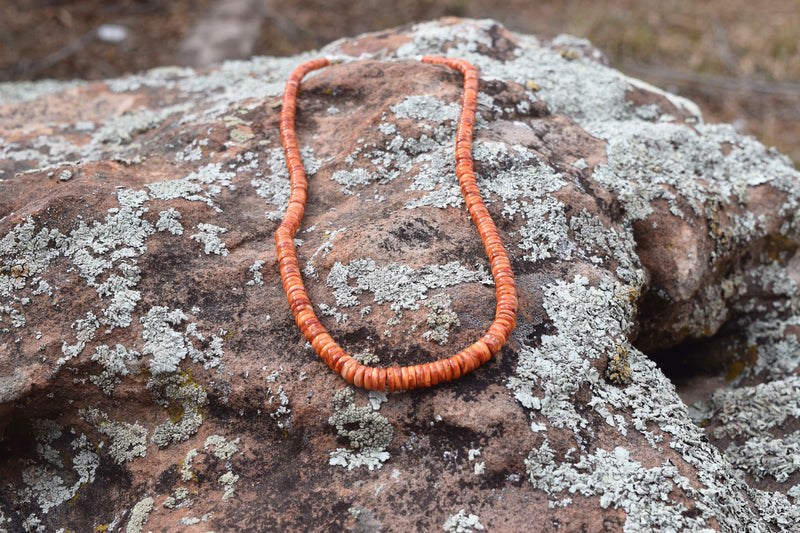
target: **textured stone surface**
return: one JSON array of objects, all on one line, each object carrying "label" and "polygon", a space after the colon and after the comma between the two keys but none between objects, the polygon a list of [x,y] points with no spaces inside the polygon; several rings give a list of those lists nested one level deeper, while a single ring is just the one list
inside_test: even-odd
[{"label": "textured stone surface", "polygon": [[[480,187],[508,246],[518,280],[521,304],[519,326],[498,357],[468,377],[431,389],[391,395],[352,390],[317,359],[294,326],[278,279],[272,236],[288,199],[288,181],[278,134],[279,95],[290,69],[314,55],[233,62],[214,70],[160,69],[103,83],[0,85],[0,531],[229,531],[233,530],[468,531],[585,531],[780,531],[800,527],[796,498],[800,498],[800,398],[797,301],[798,175],[787,159],[724,125],[705,125],[693,104],[619,74],[588,43],[564,36],[548,42],[508,32],[491,21],[444,20],[333,43],[319,53],[348,60],[308,77],[299,100],[298,133],[311,183],[309,206],[297,241],[309,291],[335,338],[364,361],[390,366],[443,357],[474,341],[492,321],[493,289],[480,242],[463,208],[452,161],[461,79],[448,69],[412,61],[420,53],[463,56],[483,71],[474,154]],[[688,408],[647,353],[729,367],[731,379]]]}]

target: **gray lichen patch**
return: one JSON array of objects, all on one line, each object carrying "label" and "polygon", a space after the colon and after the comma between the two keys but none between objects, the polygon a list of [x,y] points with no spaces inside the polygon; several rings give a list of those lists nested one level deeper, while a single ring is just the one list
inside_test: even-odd
[{"label": "gray lichen patch", "polygon": [[[264,199],[266,203],[275,207],[275,211],[269,211],[265,214],[269,220],[277,221],[282,219],[288,204],[290,193],[290,184],[288,171],[286,165],[285,154],[281,148],[276,148],[267,151],[267,156],[265,164],[269,171],[256,171],[250,183],[258,196]],[[315,159],[312,150],[304,147],[300,149],[303,165],[308,177],[313,176],[321,166],[320,162]]]},{"label": "gray lichen patch", "polygon": [[226,256],[229,252],[224,242],[219,237],[219,235],[227,232],[227,228],[223,228],[207,223],[199,223],[196,228],[199,232],[190,236],[190,238],[204,245],[204,253],[208,255],[211,254]]},{"label": "gray lichen patch", "polygon": [[229,441],[224,437],[220,435],[212,435],[207,437],[203,448],[207,450],[212,446],[214,447],[214,454],[217,458],[228,461],[236,452],[241,453],[237,445],[239,444],[241,439],[239,438]]},{"label": "gray lichen patch", "polygon": [[16,102],[28,102],[36,100],[46,95],[71,89],[85,85],[86,81],[78,80],[61,81],[55,80],[41,80],[36,82],[26,81],[15,82],[11,83],[7,82],[0,83],[0,103],[5,104],[10,104]]},{"label": "gray lichen patch", "polygon": [[[591,286],[586,278],[576,277],[572,283],[560,282],[544,288],[544,306],[558,333],[554,335],[542,335],[540,348],[522,347],[515,377],[509,380],[509,385],[515,392],[515,396],[524,406],[542,412],[555,427],[584,427],[588,421],[575,410],[571,398],[582,384],[590,384],[593,389],[604,389],[599,372],[590,364],[590,360],[606,357],[610,339],[625,338],[631,325],[632,306],[628,300],[619,297],[622,287],[607,279],[598,286]],[[602,412],[605,401],[594,406],[608,419],[607,413]],[[533,392],[541,386],[545,395],[542,399]],[[611,419],[610,425],[617,424]]]},{"label": "gray lichen patch", "polygon": [[18,487],[9,487],[9,495],[14,494],[18,503],[33,503],[41,512],[46,514],[52,509],[75,497],[83,486],[94,481],[96,472],[100,462],[98,456],[84,434],[62,443],[63,428],[52,420],[36,420],[33,424],[36,447],[36,459],[22,471],[22,484]]},{"label": "gray lichen patch", "polygon": [[224,490],[222,497],[222,501],[226,501],[233,497],[234,493],[234,486],[239,479],[239,476],[234,474],[231,472],[227,472],[219,476],[218,483],[223,486]]},{"label": "gray lichen patch", "polygon": [[757,480],[771,475],[778,483],[786,482],[790,475],[800,470],[800,430],[775,439],[766,433],[748,438],[742,445],[731,444],[724,451],[725,457],[734,465],[749,473]]},{"label": "gray lichen patch", "polygon": [[555,497],[569,498],[569,494],[580,494],[586,496],[599,496],[599,504],[602,509],[612,507],[624,509],[627,515],[623,532],[653,531],[713,531],[707,521],[700,517],[692,517],[682,502],[685,497],[695,493],[688,478],[681,475],[673,464],[666,462],[659,467],[647,468],[630,457],[630,452],[621,446],[609,451],[600,449],[593,454],[581,455],[569,461],[560,462],[555,460],[556,454],[546,439],[539,448],[532,450],[525,462],[529,480],[535,487]]},{"label": "gray lichen patch", "polygon": [[[149,364],[150,370],[154,375],[175,372],[187,355],[196,363],[202,363],[205,369],[222,366],[223,338],[213,333],[206,350],[198,349],[195,345],[195,341],[203,342],[208,340],[198,329],[197,323],[193,322],[188,323],[183,333],[176,328],[189,319],[180,309],[172,309],[162,306],[153,306],[140,320],[143,325],[142,336],[144,342],[142,353],[146,355],[153,354]],[[226,333],[220,330],[220,336]]]},{"label": "gray lichen patch", "polygon": [[424,304],[431,310],[427,317],[427,324],[431,329],[423,334],[423,338],[443,345],[447,343],[449,336],[449,332],[451,328],[460,326],[460,321],[457,314],[451,308],[451,298],[445,293],[439,293]]},{"label": "gray lichen patch", "polygon": [[138,457],[144,457],[147,452],[146,446],[148,433],[148,429],[137,423],[131,423],[109,419],[107,414],[95,408],[83,409],[79,414],[82,418],[91,424],[101,433],[108,436],[111,442],[108,452],[118,465]]},{"label": "gray lichen patch", "polygon": [[[418,309],[420,300],[425,299],[428,290],[452,286],[460,283],[477,282],[485,284],[493,284],[491,276],[482,265],[477,265],[475,270],[471,270],[454,261],[444,265],[430,265],[417,270],[403,264],[391,264],[380,268],[373,259],[354,259],[347,265],[337,262],[331,267],[326,284],[334,289],[334,296],[338,306],[347,307],[358,305],[358,295],[367,291],[373,293],[373,304],[389,303],[391,309],[397,313],[401,313],[403,309]],[[354,285],[349,284],[351,280],[355,281]]]},{"label": "gray lichen patch", "polygon": [[203,421],[203,415],[202,411],[208,403],[208,396],[202,386],[192,380],[187,373],[163,373],[153,376],[147,385],[147,389],[152,391],[157,402],[169,411],[170,419],[154,428],[151,440],[160,447],[165,447],[172,443],[185,441],[192,435],[196,433]]},{"label": "gray lichen patch", "polygon": [[348,387],[335,393],[333,401],[335,412],[329,419],[328,423],[335,427],[338,435],[349,440],[350,446],[357,449],[362,448],[383,449],[387,447],[391,441],[393,434],[393,428],[386,418],[376,412],[370,407],[356,407],[353,401],[353,391]]},{"label": "gray lichen patch", "polygon": [[731,386],[715,391],[708,400],[692,405],[692,413],[697,423],[712,424],[710,434],[716,440],[727,443],[723,448],[725,457],[733,465],[749,474],[758,481],[769,475],[778,483],[786,482],[790,475],[800,470],[800,432],[782,432],[776,434],[775,430],[784,426],[788,420],[800,418],[800,379],[792,374],[769,382],[753,385],[738,385],[734,382]]},{"label": "gray lichen patch", "polygon": [[183,178],[174,180],[169,180],[147,184],[149,191],[150,197],[163,200],[170,200],[180,198],[190,201],[196,201],[203,202],[217,212],[221,211],[214,199],[221,194],[223,188],[231,190],[235,189],[231,179],[237,174],[232,171],[223,169],[221,162],[207,164]]},{"label": "gray lichen patch", "polygon": [[370,470],[381,467],[382,463],[389,459],[389,454],[385,450],[392,440],[394,431],[387,418],[379,414],[372,406],[364,407],[359,407],[354,404],[352,388],[344,388],[335,394],[333,400],[334,412],[329,418],[328,423],[334,426],[339,436],[348,439],[350,446],[359,451],[355,452],[342,448],[330,452],[330,464],[342,466],[350,470],[366,465]]},{"label": "gray lichen patch", "polygon": [[485,527],[480,523],[480,517],[474,514],[467,513],[465,509],[461,509],[456,513],[449,516],[441,528],[446,532],[451,533],[472,533],[473,530],[480,531],[484,531]]},{"label": "gray lichen patch", "polygon": [[182,217],[179,211],[173,208],[168,209],[159,213],[159,219],[155,226],[158,231],[167,231],[174,235],[183,235],[183,227],[179,221]]},{"label": "gray lichen patch", "polygon": [[750,437],[767,434],[770,430],[783,424],[789,418],[800,418],[800,378],[793,376],[749,387],[717,389],[711,396],[708,402],[702,403],[701,418],[707,419],[713,417],[717,425],[713,432],[715,438],[724,438]]},{"label": "gray lichen patch", "polygon": [[[142,296],[135,288],[140,280],[140,272],[134,261],[146,251],[145,240],[156,231],[151,224],[142,218],[147,209],[142,207],[148,196],[142,191],[123,190],[118,193],[119,207],[108,209],[104,222],[95,221],[90,224],[80,218],[74,228],[66,235],[57,230],[44,228],[34,231],[34,222],[31,217],[15,227],[0,240],[0,274],[7,269],[10,275],[0,275],[0,295],[17,302],[17,292],[24,291],[33,282],[38,282],[41,288],[43,281],[40,276],[46,273],[53,261],[60,256],[70,259],[88,286],[93,288],[101,299],[109,302],[105,308],[88,311],[84,320],[95,325],[95,331],[101,324],[111,328],[128,326],[131,322],[131,313]],[[92,337],[89,333],[81,333],[86,329],[77,321],[73,324],[80,337],[73,343],[64,342],[64,356],[59,364],[77,356]],[[20,310],[15,306],[9,306],[8,314]],[[39,296],[43,291],[36,289],[31,292],[32,296]]]},{"label": "gray lichen patch", "polygon": [[256,260],[247,270],[253,275],[253,279],[248,281],[246,284],[249,286],[264,286],[263,275],[261,270],[265,263],[265,261],[261,260]]},{"label": "gray lichen patch", "polygon": [[189,318],[179,309],[171,310],[163,306],[155,306],[149,310],[146,316],[141,318],[143,326],[142,336],[144,343],[142,353],[154,355],[150,362],[150,368],[154,375],[165,373],[172,373],[176,371],[180,363],[188,353],[185,337],[173,328]]},{"label": "gray lichen patch", "polygon": [[491,204],[493,194],[502,200],[503,208],[502,215],[510,219],[520,216],[524,223],[518,232],[517,246],[526,252],[524,259],[535,262],[552,257],[570,260],[574,246],[569,240],[565,206],[551,194],[566,186],[566,179],[547,165],[543,164],[523,146],[509,146],[495,142],[476,143],[474,158],[483,164],[479,184]]},{"label": "gray lichen patch", "polygon": [[70,345],[65,340],[62,344],[62,349],[63,357],[59,358],[56,364],[59,367],[71,359],[75,358],[85,348],[86,344],[94,338],[96,332],[99,327],[99,323],[96,316],[90,310],[84,319],[79,319],[72,323],[71,328],[75,331],[76,343]]},{"label": "gray lichen patch", "polygon": [[130,144],[134,135],[156,127],[172,115],[184,112],[192,108],[188,102],[157,110],[143,109],[108,118],[99,129],[92,135],[92,141],[97,144],[118,145]]},{"label": "gray lichen patch", "polygon": [[[632,220],[644,218],[652,212],[651,202],[658,198],[666,200],[675,216],[687,217],[678,204],[679,199],[687,201],[693,215],[701,217],[705,215],[705,206],[714,202],[747,204],[746,188],[766,183],[767,178],[777,187],[797,194],[794,186],[789,185],[799,175],[783,158],[739,135],[730,127],[720,125],[710,126],[699,126],[695,129],[676,124],[615,123],[602,137],[608,138],[608,163],[596,168],[593,177],[625,202],[627,216]],[[754,233],[747,225],[738,224],[731,237],[738,240]],[[728,154],[724,153],[723,146],[734,146]]]},{"label": "gray lichen patch", "polygon": [[154,498],[150,497],[146,497],[136,503],[136,504],[131,511],[130,518],[126,527],[125,533],[140,533],[148,520],[154,506]]}]

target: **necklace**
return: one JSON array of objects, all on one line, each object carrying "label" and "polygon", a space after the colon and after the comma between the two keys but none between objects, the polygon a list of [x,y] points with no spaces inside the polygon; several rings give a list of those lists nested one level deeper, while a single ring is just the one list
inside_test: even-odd
[{"label": "necklace", "polygon": [[333,339],[317,317],[303,283],[293,238],[303,217],[308,185],[295,132],[296,99],[302,78],[308,73],[329,65],[329,59],[321,58],[303,63],[292,72],[288,79],[283,98],[280,120],[280,131],[290,177],[290,198],[284,218],[275,233],[278,262],[284,290],[297,325],[315,351],[326,364],[349,383],[371,390],[405,390],[428,387],[457,378],[472,371],[492,357],[503,345],[515,326],[517,310],[517,292],[511,265],[495,225],[481,198],[473,171],[472,140],[477,105],[478,77],[476,69],[467,61],[442,57],[424,56],[421,61],[450,67],[460,72],[464,78],[462,109],[457,129],[455,154],[460,187],[472,219],[477,228],[491,265],[496,288],[496,306],[495,319],[483,337],[454,356],[433,362],[403,367],[381,368],[363,365],[346,353]]}]

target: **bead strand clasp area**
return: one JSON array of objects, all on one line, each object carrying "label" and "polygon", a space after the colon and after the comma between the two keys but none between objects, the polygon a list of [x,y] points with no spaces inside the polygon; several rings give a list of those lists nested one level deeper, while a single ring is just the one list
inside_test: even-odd
[{"label": "bead strand clasp area", "polygon": [[289,76],[283,97],[280,121],[280,132],[290,177],[290,198],[284,218],[275,233],[277,256],[283,286],[296,323],[315,351],[326,364],[349,383],[371,390],[406,390],[428,387],[455,379],[474,370],[499,351],[515,327],[517,312],[517,292],[511,265],[497,229],[480,195],[473,170],[472,141],[477,106],[478,73],[472,65],[464,60],[424,55],[422,62],[447,66],[460,72],[464,79],[461,112],[456,135],[456,172],[468,211],[478,231],[490,262],[496,290],[496,304],[495,319],[485,334],[472,345],[450,357],[433,362],[401,367],[380,368],[361,364],[343,350],[330,335],[316,315],[303,283],[293,238],[304,215],[308,186],[295,131],[295,118],[300,81],[310,72],[328,66],[331,62],[325,58],[314,59],[300,65]]}]

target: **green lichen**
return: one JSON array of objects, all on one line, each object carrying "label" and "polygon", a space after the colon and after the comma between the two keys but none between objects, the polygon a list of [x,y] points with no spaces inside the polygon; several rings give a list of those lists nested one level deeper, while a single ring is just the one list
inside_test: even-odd
[{"label": "green lichen", "polygon": [[370,407],[357,407],[353,402],[353,390],[346,388],[335,393],[333,402],[335,410],[327,422],[336,428],[338,436],[348,439],[350,446],[357,449],[361,448],[370,449],[385,449],[391,441],[393,436],[393,428],[386,418],[377,413]]},{"label": "green lichen", "polygon": [[363,351],[358,353],[354,353],[352,356],[355,360],[364,365],[371,366],[376,365],[380,363],[380,357],[368,348]]}]

